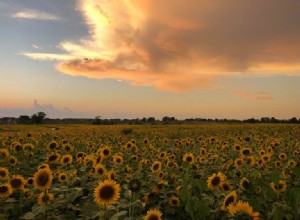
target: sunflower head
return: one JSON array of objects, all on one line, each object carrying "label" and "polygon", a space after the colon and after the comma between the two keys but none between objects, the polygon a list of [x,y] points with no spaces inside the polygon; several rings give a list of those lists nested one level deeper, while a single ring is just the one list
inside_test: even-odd
[{"label": "sunflower head", "polygon": [[144,220],[162,220],[162,212],[160,210],[156,209],[152,209],[148,210],[144,218]]},{"label": "sunflower head", "polygon": [[171,206],[176,207],[180,206],[180,200],[177,196],[173,196],[169,199],[168,204]]},{"label": "sunflower head", "polygon": [[104,181],[99,183],[97,187],[95,188],[94,192],[95,202],[99,205],[111,205],[115,203],[116,203],[119,198],[120,194],[120,186],[113,180],[106,180]]},{"label": "sunflower head", "polygon": [[9,156],[9,151],[8,150],[4,148],[0,148],[0,160],[3,159],[10,157]]},{"label": "sunflower head", "polygon": [[67,173],[62,172],[58,174],[58,180],[63,183],[66,182],[67,182],[68,178],[68,177]]},{"label": "sunflower head", "polygon": [[183,157],[183,161],[186,162],[190,163],[194,163],[194,157],[192,153],[185,153]]},{"label": "sunflower head", "polygon": [[3,180],[7,179],[9,175],[9,172],[7,168],[1,167],[0,168],[0,181]]},{"label": "sunflower head", "polygon": [[281,193],[285,191],[287,187],[286,182],[283,180],[278,180],[280,181],[276,184],[273,182],[270,183],[270,187],[272,188],[274,192],[279,193]]},{"label": "sunflower head", "polygon": [[229,205],[231,204],[235,204],[237,201],[237,195],[236,191],[233,191],[231,192],[225,196],[223,203],[221,207],[221,210],[226,211]]},{"label": "sunflower head", "polygon": [[13,190],[10,184],[4,184],[0,185],[0,199],[3,199],[8,197],[12,194]]},{"label": "sunflower head", "polygon": [[241,189],[245,191],[249,190],[251,186],[249,180],[245,177],[243,177],[240,181],[240,183],[239,184]]},{"label": "sunflower head", "polygon": [[63,166],[69,164],[71,164],[73,160],[73,159],[72,155],[68,154],[67,154],[61,157],[61,163]]},{"label": "sunflower head", "polygon": [[45,206],[50,205],[50,202],[54,199],[54,195],[50,193],[46,193],[46,194],[43,192],[39,194],[38,199],[38,203],[39,205],[43,205]]},{"label": "sunflower head", "polygon": [[9,181],[9,182],[11,186],[14,191],[17,190],[24,190],[24,186],[26,185],[26,181],[23,177],[18,175],[14,175]]},{"label": "sunflower head", "polygon": [[116,164],[122,164],[124,160],[122,156],[119,154],[115,154],[113,157],[113,162]]},{"label": "sunflower head", "polygon": [[95,174],[99,176],[101,176],[105,175],[105,174],[107,171],[104,165],[102,164],[98,164],[94,167],[95,169]]},{"label": "sunflower head", "polygon": [[161,171],[162,165],[160,161],[154,161],[151,168],[152,173],[159,173]]},{"label": "sunflower head", "polygon": [[52,183],[53,177],[51,170],[47,168],[46,168],[38,170],[34,175],[34,179],[33,177],[34,183],[34,188],[39,189],[37,190],[43,191],[49,189]]},{"label": "sunflower head", "polygon": [[233,217],[238,216],[242,218],[240,219],[259,219],[259,213],[257,212],[253,212],[253,210],[252,206],[250,206],[248,202],[240,201],[239,201],[234,204],[233,203],[229,204],[227,208],[228,212],[232,218]]},{"label": "sunflower head", "polygon": [[226,176],[220,172],[218,172],[218,174],[215,173],[209,177],[207,181],[208,187],[210,189],[215,189],[219,188],[220,185],[226,180]]}]

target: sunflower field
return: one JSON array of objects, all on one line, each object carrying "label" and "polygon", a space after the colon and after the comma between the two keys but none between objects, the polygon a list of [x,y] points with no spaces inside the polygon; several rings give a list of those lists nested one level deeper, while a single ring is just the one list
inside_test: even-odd
[{"label": "sunflower field", "polygon": [[18,125],[0,126],[0,219],[144,219],[148,220],[173,219],[300,219],[300,125],[278,124],[200,124],[198,125],[114,125],[110,126],[80,125],[30,125],[24,126]]}]

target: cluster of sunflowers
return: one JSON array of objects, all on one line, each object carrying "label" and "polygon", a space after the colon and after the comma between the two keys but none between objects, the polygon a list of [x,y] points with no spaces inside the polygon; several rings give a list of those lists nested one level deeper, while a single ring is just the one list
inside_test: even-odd
[{"label": "cluster of sunflowers", "polygon": [[133,132],[126,134],[121,133],[125,126],[62,126],[58,129],[49,131],[49,127],[18,127],[17,131],[0,132],[0,206],[0,218],[31,219],[39,218],[76,219],[144,219],[148,220],[171,219],[269,219],[285,217],[296,220],[300,215],[299,211],[300,191],[300,127],[296,125],[209,125],[130,126]]}]

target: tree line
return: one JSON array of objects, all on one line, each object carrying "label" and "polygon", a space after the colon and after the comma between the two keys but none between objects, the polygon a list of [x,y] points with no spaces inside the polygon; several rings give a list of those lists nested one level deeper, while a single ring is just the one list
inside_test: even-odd
[{"label": "tree line", "polygon": [[300,123],[300,118],[293,117],[289,119],[277,119],[274,117],[263,117],[259,119],[251,118],[242,120],[236,119],[226,119],[228,118],[221,119],[199,118],[176,119],[175,117],[165,116],[160,119],[156,119],[155,117],[147,117],[132,119],[102,119],[101,116],[98,116],[93,119],[91,118],[84,118],[78,119],[74,118],[54,119],[46,118],[46,113],[42,112],[35,113],[31,116],[25,115],[21,115],[17,118],[12,117],[8,117],[0,118],[0,123],[9,124],[42,124],[40,123],[49,124],[87,124],[102,125],[125,124],[172,124],[195,123],[290,123],[295,124]]}]

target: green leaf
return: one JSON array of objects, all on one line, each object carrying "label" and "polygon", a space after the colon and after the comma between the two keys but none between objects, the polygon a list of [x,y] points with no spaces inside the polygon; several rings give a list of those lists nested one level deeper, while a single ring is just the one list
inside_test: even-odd
[{"label": "green leaf", "polygon": [[271,180],[275,183],[273,184],[278,185],[279,183],[280,177],[280,173],[278,172],[274,172],[271,177]]},{"label": "green leaf", "polygon": [[191,195],[191,193],[189,189],[185,187],[186,188],[182,188],[179,193],[179,196],[181,200],[185,203],[190,199]]},{"label": "green leaf", "polygon": [[126,215],[127,215],[127,211],[121,211],[117,213],[110,218],[112,220],[118,220],[119,218],[120,217]]}]

